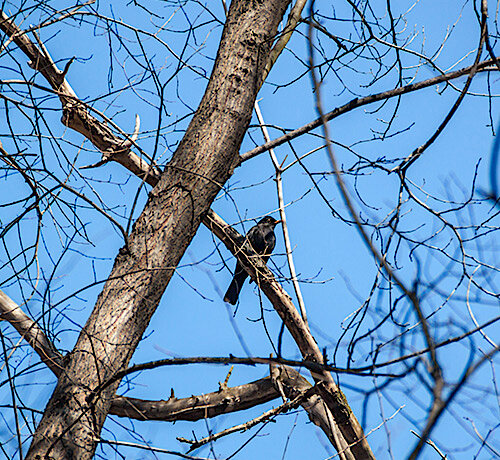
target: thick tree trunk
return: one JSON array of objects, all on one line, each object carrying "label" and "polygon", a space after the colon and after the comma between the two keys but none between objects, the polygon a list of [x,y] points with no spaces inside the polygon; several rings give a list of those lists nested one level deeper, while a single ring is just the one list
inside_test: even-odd
[{"label": "thick tree trunk", "polygon": [[195,234],[201,221],[221,187],[232,173],[232,166],[237,163],[239,148],[250,120],[261,77],[277,27],[290,0],[232,0],[214,68],[203,99],[178,148],[156,187],[151,192],[148,201],[129,238],[128,248],[123,248],[117,256],[111,275],[98,299],[94,309],[68,359],[67,365],[47,406],[26,459],[92,459],[101,430],[118,384],[111,385],[98,394],[93,391],[115,373],[126,366],[143,334],[178,263]]}]

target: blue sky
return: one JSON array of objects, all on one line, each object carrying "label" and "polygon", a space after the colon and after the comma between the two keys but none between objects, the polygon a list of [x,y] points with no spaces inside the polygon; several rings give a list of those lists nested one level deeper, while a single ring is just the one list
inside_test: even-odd
[{"label": "blue sky", "polygon": [[[84,15],[39,32],[54,59],[62,64],[76,55],[67,77],[78,96],[103,112],[127,133],[133,130],[135,114],[141,115],[140,147],[154,157],[163,165],[168,161],[204,91],[206,79],[187,67],[176,74],[177,59],[161,43],[141,34],[141,43],[149,61],[145,60],[134,32],[115,23],[111,26],[125,39],[120,43],[103,32],[104,21]],[[347,211],[338,190],[324,149],[303,160],[306,170],[297,165],[283,173],[286,209],[293,253],[313,333],[331,360],[343,325],[368,297],[378,269],[354,227],[333,216],[312,182],[313,177],[331,206],[345,218]],[[201,226],[172,280],[132,362],[137,363],[174,356],[245,356],[229,317],[239,328],[253,357],[273,353],[261,316],[275,344],[281,324],[265,297],[261,304],[254,284],[244,286],[237,309],[225,305],[221,297],[230,282],[234,259],[207,229]],[[91,244],[77,235],[68,251],[63,250],[74,229],[61,223],[62,211],[53,205],[53,216],[67,232],[67,236],[54,226],[47,210],[38,255],[39,264],[1,286],[17,303],[30,296],[27,307],[34,317],[53,307],[44,318],[60,350],[70,350],[101,289],[100,283],[74,295],[80,289],[106,277],[123,240],[112,224],[94,210],[81,207],[73,224],[88,233]],[[468,96],[443,133],[407,173],[417,196],[438,211],[454,207],[443,200],[466,200],[478,165],[476,198],[489,186],[487,179],[492,134],[488,98]],[[376,139],[395,109],[395,98],[373,113],[381,104],[356,109],[330,122],[336,157],[342,168],[351,168],[358,161],[351,150],[372,160],[404,158],[429,138],[459,95],[443,85],[404,96],[388,137]],[[158,37],[198,71],[211,69],[222,27],[203,7],[210,8],[219,21],[224,21],[221,2],[146,2],[153,15],[133,4],[101,2],[92,6],[103,15],[153,33],[165,23]],[[411,1],[392,5],[394,18],[407,11],[407,22],[397,24],[402,37],[415,35],[408,48],[432,57],[449,30],[453,31],[435,61],[444,71],[472,64],[480,32],[471,2],[421,2],[412,7]],[[417,247],[414,251],[403,241],[398,249],[398,274],[411,285],[421,262],[419,281],[430,282],[445,272],[449,277],[438,284],[445,292],[428,292],[423,308],[435,311],[436,331],[436,340],[443,340],[471,325],[464,299],[467,281],[453,290],[461,266],[446,267],[458,244],[447,228],[431,241],[443,252]],[[307,69],[307,27],[302,24],[269,76],[258,97],[266,124],[292,130],[317,117],[309,75],[285,87]],[[377,458],[392,458],[387,446],[389,434],[393,458],[405,458],[416,439],[408,430],[420,427],[430,398],[419,379],[410,377],[394,384],[388,394],[374,394],[368,405],[365,431],[377,428],[368,438]],[[7,151],[24,148],[61,179],[66,175],[73,160],[78,167],[98,161],[99,153],[77,133],[66,130],[60,122],[59,102],[53,98],[40,101],[44,119],[63,148],[59,149],[47,138],[49,131],[37,117],[43,136],[37,139],[22,112],[10,107],[9,116],[19,135],[18,147],[9,138],[9,128],[1,122],[0,138]],[[273,163],[266,153],[239,166],[212,207],[242,233],[264,214],[278,215]],[[300,410],[280,417],[266,426],[235,458],[281,458],[288,442],[285,458],[327,458],[330,454],[326,439]],[[490,413],[485,415],[471,402],[481,395],[489,402],[492,368],[483,368],[452,413],[445,416],[431,437],[453,459],[471,459],[479,448],[467,417],[474,419],[480,432],[486,434],[490,421],[498,416],[498,407],[485,403]],[[80,171],[86,181],[72,171],[68,184],[108,210],[125,227],[131,213],[137,218],[150,189],[112,162],[100,168]],[[227,374],[228,366],[182,366],[146,371],[121,386],[122,395],[165,400],[173,387],[177,398],[214,391]],[[175,436],[190,437],[193,429],[198,437],[250,419],[279,402],[226,417],[194,423],[133,422],[110,417],[102,437],[139,442],[174,450],[183,450]],[[394,88],[397,84],[396,69],[367,88],[377,67],[364,51],[346,68],[335,61],[322,86],[323,106],[329,111],[356,97]],[[382,170],[369,169],[357,176],[344,176],[359,213],[374,223],[381,222],[397,203],[399,181]],[[404,204],[400,227],[422,242],[439,229],[439,221],[412,201]],[[56,380],[47,370],[17,380],[28,385],[21,401],[42,411]],[[383,382],[366,377],[338,376],[357,418],[362,419],[363,398],[359,391]],[[15,232],[6,233],[1,263],[8,259],[5,247],[15,251],[36,237],[36,220],[33,213],[24,219]],[[459,344],[439,352],[447,379],[457,379],[468,359],[468,344]],[[401,330],[389,324],[355,347],[353,367],[369,364],[369,351]],[[383,288],[371,299],[369,314],[358,335],[371,329],[394,301]],[[488,203],[472,202],[466,211],[447,214],[454,225],[480,221],[495,212]],[[31,78],[33,73],[13,45],[9,46],[20,65],[18,69],[7,55],[0,56],[4,79]],[[422,65],[414,54],[402,53],[406,76],[420,82],[439,73],[429,65]],[[494,299],[472,289],[474,312],[481,323],[499,314]],[[407,351],[423,348],[422,336],[411,334],[385,349],[380,361],[399,356],[398,346]],[[216,441],[214,449],[219,458],[227,458],[257,430]],[[495,268],[497,247],[494,232],[469,250]],[[2,176],[0,190],[5,200],[26,195],[26,188],[20,176]],[[322,24],[337,35],[359,41],[360,24],[322,19]],[[235,367],[228,384],[237,385],[265,376],[268,369]],[[351,19],[350,6],[323,1],[315,3],[321,13]],[[317,131],[292,142],[298,156],[322,144]],[[288,276],[281,231],[271,266],[276,274]],[[264,142],[255,117],[242,146],[242,153]],[[396,312],[397,320],[413,326],[415,316],[403,301]],[[287,165],[294,159],[294,152],[285,144],[275,150],[279,161]],[[135,449],[119,448],[127,459],[155,458],[153,454]],[[21,369],[36,361],[25,347],[14,358]],[[22,205],[3,208],[1,219],[3,226],[22,211]],[[345,367],[349,333],[335,354],[336,364]],[[487,74],[479,74],[470,92],[488,92]],[[298,350],[285,333],[283,356],[298,359]],[[155,68],[164,89],[163,110],[149,68]],[[47,13],[32,12],[23,27],[47,19]],[[385,1],[371,2],[384,24]],[[335,55],[334,43],[321,38],[325,55]],[[121,458],[106,446],[97,451],[105,458]],[[13,266],[1,267],[2,283],[12,275]],[[489,83],[492,94],[498,92],[497,76],[492,72]],[[488,271],[490,290],[495,290],[496,272]],[[13,340],[17,339],[7,324],[2,324],[2,332]],[[188,23],[199,25],[185,44]],[[73,194],[61,194],[67,201],[83,205]],[[477,337],[475,345],[486,352],[489,344]],[[496,99],[492,98],[491,117],[497,122]],[[11,397],[4,384],[1,388],[3,404]],[[199,450],[196,455],[213,458],[209,448]],[[421,458],[439,458],[429,447]],[[281,130],[270,127],[271,138],[279,137]],[[493,458],[485,448],[476,458]],[[292,285],[283,279],[284,288],[292,295]],[[461,89],[466,77],[453,81]],[[386,425],[378,425],[402,408]],[[155,136],[161,113],[160,137]],[[12,413],[1,416],[7,425]],[[34,80],[46,87],[41,75]],[[54,9],[64,2],[49,2]],[[395,60],[388,50],[387,62]],[[135,436],[122,427],[135,429]],[[26,263],[19,257],[17,268]]]}]

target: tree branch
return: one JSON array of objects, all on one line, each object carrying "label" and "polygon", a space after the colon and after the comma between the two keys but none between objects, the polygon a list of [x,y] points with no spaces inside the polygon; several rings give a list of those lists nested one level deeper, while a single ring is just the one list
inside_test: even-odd
[{"label": "tree branch", "polygon": [[40,357],[43,363],[57,376],[59,376],[63,368],[62,362],[63,358],[55,349],[55,348],[35,321],[28,317],[16,303],[2,291],[0,289],[0,320],[8,321],[16,330],[24,340],[26,340]]},{"label": "tree branch", "polygon": [[[119,162],[134,174],[150,183],[151,177],[155,177],[157,182],[161,172],[158,168],[144,160],[130,150],[131,146],[135,144],[136,132],[131,137],[115,126],[126,139],[119,138],[106,124],[102,123],[89,113],[87,105],[80,100],[66,79],[68,68],[63,71],[59,70],[45,48],[36,46],[22,30],[6,15],[4,11],[0,9],[0,29],[11,38],[30,60],[28,64],[36,71],[40,72],[60,99],[63,111],[62,123],[68,127],[80,133],[99,149],[103,156],[102,162],[106,162],[112,159]],[[105,120],[114,126],[114,124],[110,119]],[[138,129],[136,117],[136,131]]]},{"label": "tree branch", "polygon": [[[357,108],[377,102],[420,90],[444,82],[452,80],[471,73],[474,65],[459,70],[447,73],[416,83],[396,88],[386,91],[374,94],[361,98],[357,98],[331,111],[324,114],[324,121],[330,121]],[[291,131],[286,134],[244,153],[240,155],[239,164],[240,164],[271,149],[290,141],[319,127],[322,125],[322,119],[318,118],[301,127]],[[491,59],[478,63],[476,71],[481,71],[492,70],[491,66],[496,63]]]},{"label": "tree branch", "polygon": [[[93,401],[93,390],[128,364],[181,258],[196,232],[202,219],[222,186],[231,175],[240,146],[249,124],[263,69],[279,23],[290,0],[267,0],[250,4],[244,0],[234,0],[231,4],[214,67],[203,98],[179,146],[150,196],[129,237],[128,246],[119,251],[111,274],[70,356],[33,438],[27,459],[52,456],[56,459],[74,456],[83,459],[92,459],[101,429],[110,407],[118,384],[109,386]],[[74,111],[72,101],[65,94],[62,98],[64,114],[63,121],[98,145],[105,133],[99,131],[97,140],[87,128],[86,121],[97,125],[96,119],[81,119],[78,105]],[[12,22],[2,13],[1,29],[12,32]],[[65,84],[60,78],[50,82],[57,90]],[[40,69],[50,78],[53,74],[45,72],[50,63],[49,59]],[[123,149],[124,140],[120,141],[113,153]],[[39,50],[29,49],[33,53],[44,54]],[[19,46],[25,46],[15,37]]]},{"label": "tree branch", "polygon": [[[203,223],[208,219],[208,228],[217,236],[240,263],[262,290],[271,303],[295,341],[304,359],[325,365],[323,355],[305,323],[288,295],[274,277],[272,273],[251,246],[235,229],[230,226],[210,209]],[[340,388],[338,388],[329,372],[325,370],[319,370],[311,373],[317,385],[322,398],[333,415],[336,424],[341,431],[345,440],[352,448],[355,458],[374,458],[360,426]]]},{"label": "tree branch", "polygon": [[[58,75],[57,70],[51,59],[47,59],[48,64],[42,65],[38,70],[46,77],[53,88],[59,93],[65,112],[63,123],[81,133],[102,151],[109,153],[109,146],[115,146],[111,155],[105,158],[118,162],[153,186],[159,182],[159,175],[156,168],[148,165],[131,152],[127,152],[125,156],[121,154],[124,147],[124,141],[116,136],[96,119],[88,114],[81,102],[76,99],[74,93],[65,80]],[[247,257],[245,266],[253,272],[253,276],[258,278],[257,282],[269,298],[282,319],[296,341],[305,359],[323,363],[323,356],[304,322],[287,294],[275,280],[271,273],[259,258],[253,259],[256,255],[250,253]],[[359,424],[349,407],[342,392],[336,386],[329,372],[322,370],[313,375],[320,391],[342,432],[347,443],[354,446],[352,452],[357,452],[365,458],[374,458]],[[106,285],[93,314],[80,337],[79,342],[87,343],[88,350],[82,350],[83,355],[96,355],[96,344],[103,349],[105,356],[109,354],[108,334],[106,334],[106,342],[99,343],[95,337],[99,335],[98,330],[106,329],[106,325],[97,323],[97,315],[107,318],[107,314],[98,311],[103,308],[103,303],[107,296],[106,292],[111,288]],[[239,247],[235,243],[241,236],[234,229],[228,230],[228,226],[209,209],[202,220],[227,246],[240,256]],[[193,152],[196,156],[197,150],[186,140],[190,134],[189,129],[174,158],[167,166],[165,176],[182,176],[192,178],[194,174],[189,173],[186,158],[176,162],[176,158],[182,158],[180,152]],[[25,35],[19,34],[19,30],[14,29],[13,23],[2,13],[1,29],[13,35],[17,34],[15,39],[23,51],[41,59],[45,57],[43,53],[31,44]],[[132,250],[132,259],[124,252],[118,256],[111,278],[115,279],[119,278],[118,271],[123,272],[124,277],[128,271],[138,272],[126,260],[141,260]],[[154,287],[154,294],[137,300],[142,304],[146,303],[147,308],[139,307],[144,317],[143,321],[147,321],[159,299],[159,290]],[[68,426],[64,432],[57,431],[53,424],[46,422],[45,427],[52,433],[49,437],[55,438],[54,444],[47,443],[46,435],[43,443],[51,452],[60,438],[68,438],[68,433],[73,430],[73,426]],[[130,246],[134,248],[134,232],[141,240],[145,239],[143,233],[148,219],[144,212],[136,223],[130,239]],[[224,183],[227,176],[218,180],[204,180],[198,173],[195,180],[207,189],[207,182],[216,192],[220,188],[220,184]],[[201,115],[205,109],[201,109],[203,103],[216,102],[217,94],[221,94],[220,89],[213,93],[208,87],[204,99],[197,113]],[[125,280],[125,284],[133,286],[138,283],[153,288],[150,281],[146,281],[150,274],[146,271],[142,281]],[[111,397],[111,387],[100,403],[103,415],[110,403],[105,401]],[[235,161],[223,160],[224,166],[229,168],[229,174],[238,163],[238,156]],[[161,198],[156,187],[150,197],[150,207]],[[80,418],[85,418],[82,408],[87,404],[80,402],[74,407],[74,411],[81,414]],[[111,369],[105,370],[106,366],[99,364],[101,382],[106,372],[115,372]],[[197,227],[196,220],[191,219],[189,234],[193,234]],[[164,230],[149,228],[147,234],[156,236]],[[79,378],[74,377],[68,381],[59,384],[60,391],[64,391],[63,387],[68,385],[73,386],[71,380]],[[218,148],[228,152],[228,146],[220,143],[220,134],[217,140]],[[163,187],[177,181],[171,178],[160,181]],[[237,107],[242,112],[241,105],[234,99],[231,103],[232,111]],[[124,297],[114,287],[112,297]],[[203,159],[207,158],[207,145],[203,144]],[[190,126],[194,132],[196,124],[196,114]],[[73,424],[82,427],[82,421],[78,417]],[[178,209],[179,200],[186,199],[179,196],[174,199]],[[166,282],[170,278],[172,270],[168,269],[166,275]],[[236,237],[234,241],[227,237],[226,231]],[[336,442],[341,448],[345,449],[345,442]],[[189,206],[189,214],[199,208]],[[148,241],[150,254],[153,246],[153,241]],[[175,267],[177,262],[169,262],[166,266]],[[177,222],[180,216],[174,215],[170,217]],[[124,310],[122,306],[114,309],[119,312]],[[242,87],[242,81],[238,81],[238,89]],[[165,202],[159,206],[165,210]],[[117,282],[107,282],[111,285],[121,283]],[[231,125],[234,121],[224,120]],[[69,372],[74,373],[77,367],[75,363],[75,369]],[[109,317],[114,320],[115,313]],[[65,398],[68,394],[58,395]],[[255,263],[258,272],[253,268]],[[37,442],[43,442],[39,437]],[[168,252],[169,248],[162,248]],[[144,316],[144,309],[148,312]],[[237,5],[234,1],[231,6]],[[247,72],[246,79],[250,78]],[[230,100],[228,95],[225,100]],[[136,347],[131,345],[131,350]],[[89,379],[87,374],[84,379]],[[232,22],[228,17],[228,23]],[[120,342],[124,339],[120,336]],[[81,369],[77,374],[81,375]],[[65,399],[67,406],[69,401]],[[239,7],[234,6],[235,10]]]}]

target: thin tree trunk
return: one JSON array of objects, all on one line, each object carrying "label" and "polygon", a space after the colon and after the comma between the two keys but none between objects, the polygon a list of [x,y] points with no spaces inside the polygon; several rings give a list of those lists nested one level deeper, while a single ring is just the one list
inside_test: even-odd
[{"label": "thin tree trunk", "polygon": [[239,148],[249,123],[262,74],[277,27],[290,0],[232,0],[214,68],[203,99],[178,148],[165,170],[157,186],[151,191],[147,204],[129,236],[128,246],[121,249],[116,259],[110,276],[73,350],[69,355],[67,365],[59,380],[34,436],[27,459],[89,459],[93,457],[99,435],[118,384],[111,385],[97,395],[92,391],[128,363],[144,332],[177,265],[196,232],[201,221],[221,187],[228,179],[238,159]]}]

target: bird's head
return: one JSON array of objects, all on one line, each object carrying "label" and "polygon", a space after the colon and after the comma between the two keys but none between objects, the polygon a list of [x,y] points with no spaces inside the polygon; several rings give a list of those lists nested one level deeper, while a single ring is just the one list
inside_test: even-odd
[{"label": "bird's head", "polygon": [[258,225],[268,225],[273,227],[274,228],[277,224],[283,222],[280,220],[276,220],[274,217],[270,216],[266,216],[258,222]]}]

